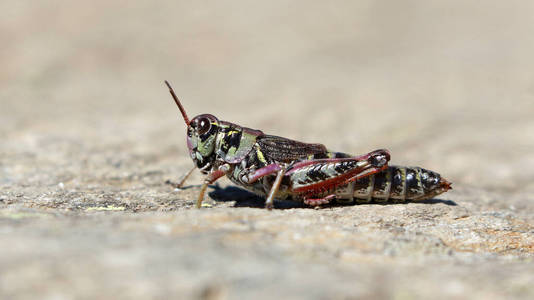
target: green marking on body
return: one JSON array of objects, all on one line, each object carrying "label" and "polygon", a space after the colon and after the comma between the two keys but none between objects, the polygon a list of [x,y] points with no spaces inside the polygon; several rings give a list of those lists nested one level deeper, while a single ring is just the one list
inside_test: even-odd
[{"label": "green marking on body", "polygon": [[265,164],[267,164],[267,162],[263,154],[260,149],[257,149],[257,156],[260,161]]}]

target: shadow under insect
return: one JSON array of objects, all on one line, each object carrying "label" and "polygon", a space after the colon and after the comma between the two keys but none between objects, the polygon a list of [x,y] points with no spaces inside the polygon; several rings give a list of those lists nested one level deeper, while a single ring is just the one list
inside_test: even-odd
[{"label": "shadow under insect", "polygon": [[[222,188],[217,184],[210,186],[213,190],[207,194],[214,200],[222,202],[235,201],[234,207],[240,207],[265,208],[265,197],[261,197],[253,193],[241,188],[234,186],[229,186]],[[303,203],[287,200],[276,200],[275,203],[275,208],[280,209],[302,208],[306,207]]]},{"label": "shadow under insect", "polygon": [[451,200],[446,200],[434,198],[430,199],[429,199],[417,202],[417,203],[432,204],[442,204],[450,206],[457,206],[459,205],[455,202]]}]

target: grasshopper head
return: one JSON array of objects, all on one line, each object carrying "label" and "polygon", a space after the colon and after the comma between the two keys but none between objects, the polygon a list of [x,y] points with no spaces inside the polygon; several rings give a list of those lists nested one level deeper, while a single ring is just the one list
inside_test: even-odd
[{"label": "grasshopper head", "polygon": [[215,142],[219,127],[219,121],[214,115],[206,114],[198,115],[190,121],[184,109],[169,83],[165,81],[174,100],[180,110],[187,127],[187,144],[191,157],[197,166],[204,173],[208,172],[215,158]]},{"label": "grasshopper head", "polygon": [[215,158],[215,144],[216,138],[219,128],[219,121],[215,116],[208,114],[202,114],[192,119],[187,128],[187,144],[191,157],[197,166],[202,171],[210,165],[209,163]]}]

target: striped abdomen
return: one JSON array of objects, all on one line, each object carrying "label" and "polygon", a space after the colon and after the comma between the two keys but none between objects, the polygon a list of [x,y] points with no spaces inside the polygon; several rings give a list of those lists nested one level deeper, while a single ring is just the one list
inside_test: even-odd
[{"label": "striped abdomen", "polygon": [[450,189],[450,183],[441,177],[438,173],[418,167],[389,166],[386,170],[339,187],[334,191],[339,202],[352,202],[353,200],[359,203],[367,203],[372,201],[380,203],[389,202],[399,202],[423,200],[431,198],[444,192]]}]

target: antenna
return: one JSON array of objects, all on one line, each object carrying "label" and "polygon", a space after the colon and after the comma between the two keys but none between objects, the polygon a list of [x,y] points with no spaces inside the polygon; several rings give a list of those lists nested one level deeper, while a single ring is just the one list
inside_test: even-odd
[{"label": "antenna", "polygon": [[184,109],[174,91],[168,81],[165,80],[165,83],[169,89],[169,91],[171,94],[175,102],[180,110],[184,120],[187,126],[188,125],[189,127],[190,122],[188,117]]}]

